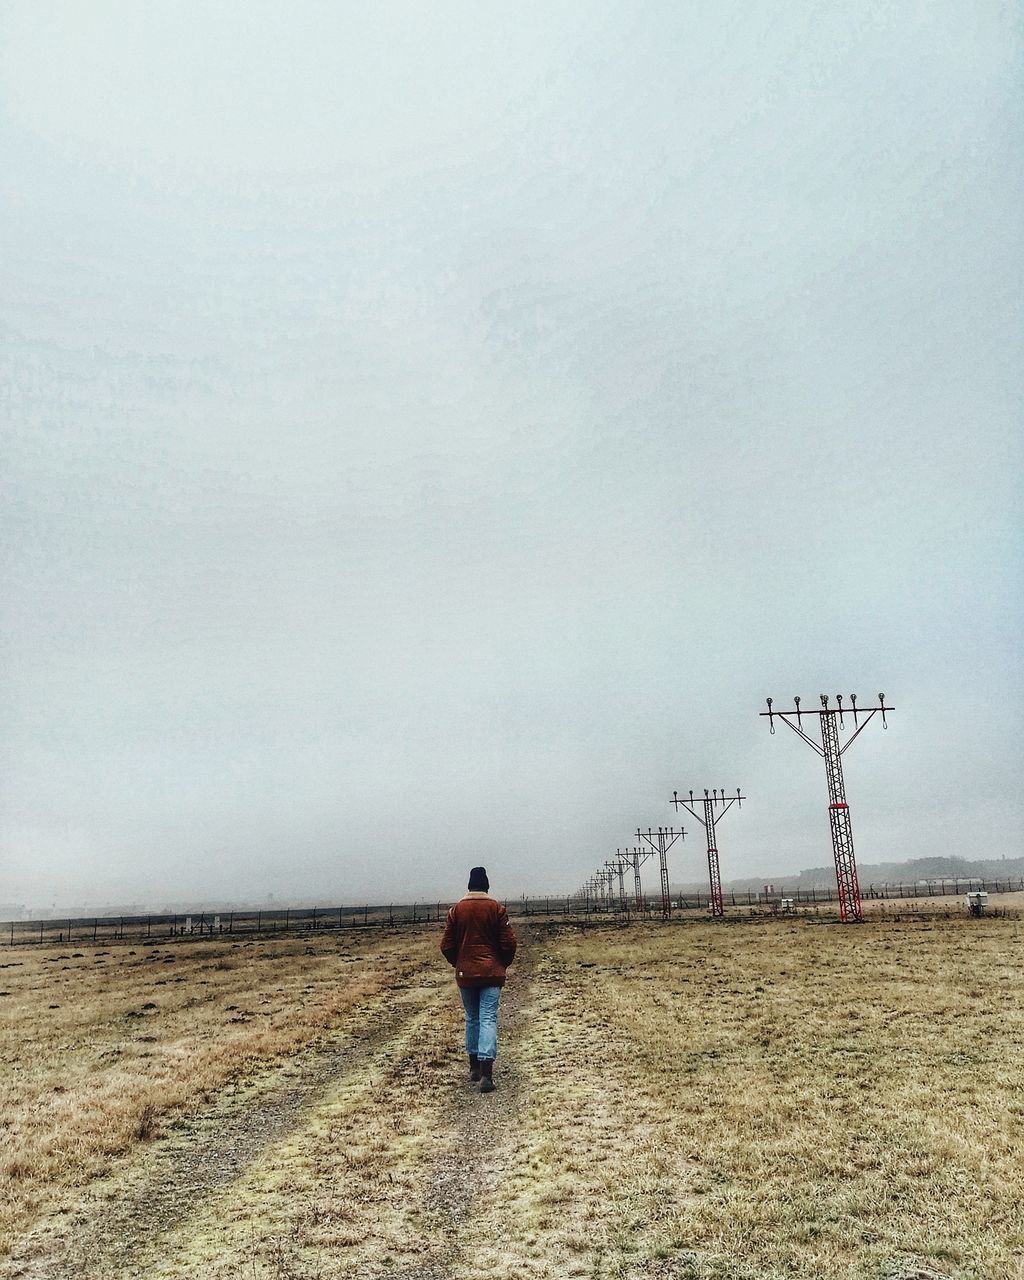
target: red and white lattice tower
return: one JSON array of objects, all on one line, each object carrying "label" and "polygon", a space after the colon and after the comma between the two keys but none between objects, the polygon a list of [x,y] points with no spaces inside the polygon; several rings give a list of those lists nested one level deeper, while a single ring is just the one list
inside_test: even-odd
[{"label": "red and white lattice tower", "polygon": [[[895,709],[885,704],[884,694],[879,693],[879,705],[868,708],[858,707],[855,695],[850,695],[850,709],[844,712],[842,695],[836,695],[836,707],[830,707],[828,695],[820,695],[821,709],[809,712],[801,709],[799,697],[794,698],[794,710],[781,712],[774,709],[772,699],[767,699],[768,711],[760,714],[769,718],[771,732],[775,733],[774,720],[780,718],[824,759],[829,796],[829,811],[841,920],[845,922],[858,922],[863,920],[849,808],[846,798],[841,757],[876,714],[881,713],[883,728],[887,728],[885,713]],[[820,723],[821,745],[802,730],[802,716],[818,716]],[[852,715],[855,730],[844,743],[840,741],[840,733],[845,727],[844,713]]]}]

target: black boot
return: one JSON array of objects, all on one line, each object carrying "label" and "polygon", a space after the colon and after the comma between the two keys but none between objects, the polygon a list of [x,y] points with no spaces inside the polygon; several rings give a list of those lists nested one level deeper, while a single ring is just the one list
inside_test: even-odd
[{"label": "black boot", "polygon": [[472,1082],[478,1082],[481,1077],[480,1065],[477,1054],[473,1053],[468,1055],[469,1061],[469,1080]]},{"label": "black boot", "polygon": [[480,1059],[479,1064],[481,1081],[480,1090],[481,1093],[488,1093],[494,1091],[496,1087],[492,1080],[493,1059]]}]

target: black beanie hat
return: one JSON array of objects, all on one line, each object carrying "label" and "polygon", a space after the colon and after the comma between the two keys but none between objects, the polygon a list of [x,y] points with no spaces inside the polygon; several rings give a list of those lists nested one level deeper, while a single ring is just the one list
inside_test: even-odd
[{"label": "black beanie hat", "polygon": [[489,882],[486,871],[484,867],[475,867],[471,869],[468,885],[468,890],[472,892],[477,891],[487,892],[489,888]]}]

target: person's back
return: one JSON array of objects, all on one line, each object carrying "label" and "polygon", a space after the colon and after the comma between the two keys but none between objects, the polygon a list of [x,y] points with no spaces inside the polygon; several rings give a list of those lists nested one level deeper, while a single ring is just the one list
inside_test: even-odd
[{"label": "person's back", "polygon": [[500,986],[504,984],[507,966],[513,962],[517,943],[509,923],[506,909],[486,892],[470,891],[449,910],[441,950],[456,970],[456,980],[459,987]]},{"label": "person's back", "polygon": [[481,1092],[493,1091],[493,1062],[497,1052],[497,1018],[501,989],[505,982],[506,972],[516,953],[517,941],[504,906],[488,895],[489,884],[485,869],[480,867],[471,870],[468,893],[449,910],[440,949],[455,971],[466,1018],[466,1046],[470,1064],[470,1080],[482,1080]]}]

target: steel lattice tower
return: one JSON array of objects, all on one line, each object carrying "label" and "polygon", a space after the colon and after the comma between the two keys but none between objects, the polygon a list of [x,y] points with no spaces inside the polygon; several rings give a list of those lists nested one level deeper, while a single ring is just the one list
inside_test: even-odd
[{"label": "steel lattice tower", "polygon": [[634,874],[635,900],[637,913],[643,914],[645,908],[640,869],[642,864],[653,855],[653,850],[637,847],[630,849],[619,850],[620,855],[628,858],[632,866]]},{"label": "steel lattice tower", "polygon": [[[678,799],[678,792],[673,792],[673,803],[676,808],[683,807],[706,829],[711,915],[720,917],[724,914],[716,831],[716,822],[735,804],[740,807],[743,799],[738,788],[735,795],[727,799],[724,788],[720,792],[715,788],[711,793],[705,788],[703,798],[703,819],[696,810],[693,790],[689,791],[690,802]],[[718,805],[724,806],[716,813]]]},{"label": "steel lattice tower", "polygon": [[[640,866],[658,850],[656,845],[652,848],[617,848],[615,857],[605,861],[580,888],[574,896],[585,901],[588,913],[593,899],[595,910],[608,909],[615,903],[614,882],[618,878],[618,896],[616,909],[628,915],[629,905],[625,887],[625,872],[628,867],[632,867],[634,874],[637,913],[642,914],[645,906],[640,875]],[[672,843],[670,839],[665,849]],[[666,871],[663,881],[668,877]]]},{"label": "steel lattice tower", "polygon": [[[769,718],[771,734],[775,732],[774,720],[777,716],[824,758],[829,796],[829,813],[841,918],[842,922],[858,922],[863,919],[849,808],[846,798],[841,758],[877,712],[881,713],[883,728],[887,728],[885,714],[895,708],[885,705],[884,694],[879,693],[879,705],[866,709],[857,707],[856,695],[849,695],[855,730],[841,745],[839,733],[845,726],[842,695],[836,695],[836,708],[829,707],[829,695],[820,695],[821,709],[812,712],[802,711],[799,697],[794,698],[794,710],[784,712],[774,711],[771,697],[767,699],[768,711],[760,714]],[[820,721],[821,747],[801,729],[801,715],[817,715]]]},{"label": "steel lattice tower", "polygon": [[628,913],[628,905],[625,888],[625,871],[627,863],[622,855],[621,850],[617,850],[616,859],[606,860],[605,865],[609,870],[610,874],[617,876],[619,884],[619,911],[623,914]]},{"label": "steel lattice tower", "polygon": [[650,827],[647,833],[637,830],[637,839],[648,844],[653,851],[659,853],[661,882],[662,917],[668,919],[671,915],[671,903],[666,852],[677,839],[685,836],[685,831],[659,827],[655,833]]}]

